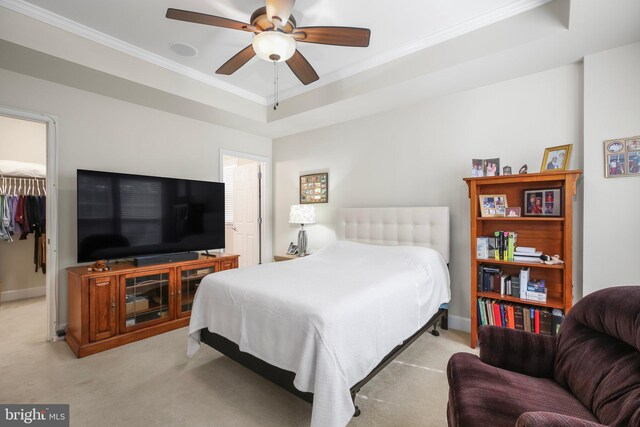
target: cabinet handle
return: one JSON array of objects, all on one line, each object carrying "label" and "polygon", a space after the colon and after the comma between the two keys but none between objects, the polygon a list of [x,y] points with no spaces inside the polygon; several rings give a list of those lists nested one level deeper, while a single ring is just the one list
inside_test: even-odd
[{"label": "cabinet handle", "polygon": [[111,307],[112,311],[112,315],[115,315],[116,304],[115,301],[115,297],[112,297]]}]

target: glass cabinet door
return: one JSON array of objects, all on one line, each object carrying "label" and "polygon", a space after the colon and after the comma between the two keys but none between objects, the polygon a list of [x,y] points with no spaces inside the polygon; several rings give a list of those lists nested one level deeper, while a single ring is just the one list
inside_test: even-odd
[{"label": "glass cabinet door", "polygon": [[124,301],[121,310],[121,319],[123,319],[123,326],[125,330],[137,329],[138,326],[147,326],[154,323],[160,323],[171,319],[171,300],[170,271],[166,271],[150,272],[144,275],[136,276],[127,276],[123,278],[124,285],[123,294]]},{"label": "glass cabinet door", "polygon": [[178,292],[178,312],[180,317],[189,315],[191,311],[194,297],[197,289],[204,277],[215,272],[215,268],[212,266],[204,267],[181,270],[180,273],[180,282]]}]

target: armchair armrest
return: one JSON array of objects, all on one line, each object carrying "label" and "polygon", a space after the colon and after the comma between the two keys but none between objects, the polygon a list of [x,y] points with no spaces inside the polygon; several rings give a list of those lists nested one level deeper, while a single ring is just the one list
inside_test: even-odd
[{"label": "armchair armrest", "polygon": [[606,426],[598,423],[570,416],[547,412],[538,411],[540,412],[528,412],[521,415],[516,422],[516,427],[606,427]]},{"label": "armchair armrest", "polygon": [[518,330],[493,326],[481,326],[478,333],[480,350],[480,358],[483,362],[493,366],[527,375],[536,377],[553,378],[554,374],[554,364],[556,353],[556,337],[536,334]]}]

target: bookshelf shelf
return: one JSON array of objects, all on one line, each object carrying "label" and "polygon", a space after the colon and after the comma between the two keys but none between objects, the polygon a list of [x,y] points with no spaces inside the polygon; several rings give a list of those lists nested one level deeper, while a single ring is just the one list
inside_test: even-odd
[{"label": "bookshelf shelf", "polygon": [[521,221],[550,222],[562,222],[566,219],[562,217],[477,217],[476,219],[479,221],[507,221],[509,222],[514,221],[516,222]]},{"label": "bookshelf shelf", "polygon": [[536,301],[526,300],[520,298],[514,297],[507,295],[502,295],[498,293],[494,292],[483,291],[481,292],[477,292],[477,297],[481,297],[494,299],[503,301],[512,302],[518,303],[524,305],[530,305],[543,307],[552,308],[564,309],[564,304],[562,300],[557,298],[548,297],[546,303]]},{"label": "bookshelf shelf", "polygon": [[552,265],[541,263],[524,262],[514,261],[510,261],[490,259],[476,259],[477,264],[488,264],[507,265],[511,265],[515,266],[536,268],[551,269],[559,269],[561,270],[565,268],[565,264],[560,264]]},{"label": "bookshelf shelf", "polygon": [[[490,177],[477,177],[464,179],[469,189],[470,206],[471,298],[471,347],[476,348],[479,321],[478,316],[478,297],[501,302],[514,303],[519,306],[530,306],[548,309],[560,309],[566,314],[572,306],[573,260],[572,254],[573,226],[573,200],[576,195],[577,180],[583,174],[580,170]],[[524,190],[543,190],[560,187],[563,189],[561,198],[563,217],[481,217],[479,195],[505,194],[507,205],[512,207],[525,206]],[[483,265],[497,265],[505,275],[516,276],[522,267],[530,267],[530,278],[544,280],[547,284],[548,297],[546,303],[525,300],[496,292],[478,290],[478,270]],[[553,265],[515,261],[476,258],[476,238],[492,236],[499,231],[517,232],[519,245],[536,248],[546,254],[558,254],[565,264]]]}]

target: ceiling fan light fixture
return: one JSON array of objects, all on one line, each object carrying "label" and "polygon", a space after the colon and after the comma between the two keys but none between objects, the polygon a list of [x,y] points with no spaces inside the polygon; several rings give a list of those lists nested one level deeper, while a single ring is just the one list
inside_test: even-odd
[{"label": "ceiling fan light fixture", "polygon": [[285,25],[288,21],[293,9],[296,0],[267,0],[266,3],[266,8],[267,18],[277,27],[281,27]]},{"label": "ceiling fan light fixture", "polygon": [[265,31],[256,35],[255,34],[252,44],[254,50],[257,56],[266,61],[273,62],[281,62],[286,61],[292,57],[296,50],[296,42],[291,36],[279,31]]}]

